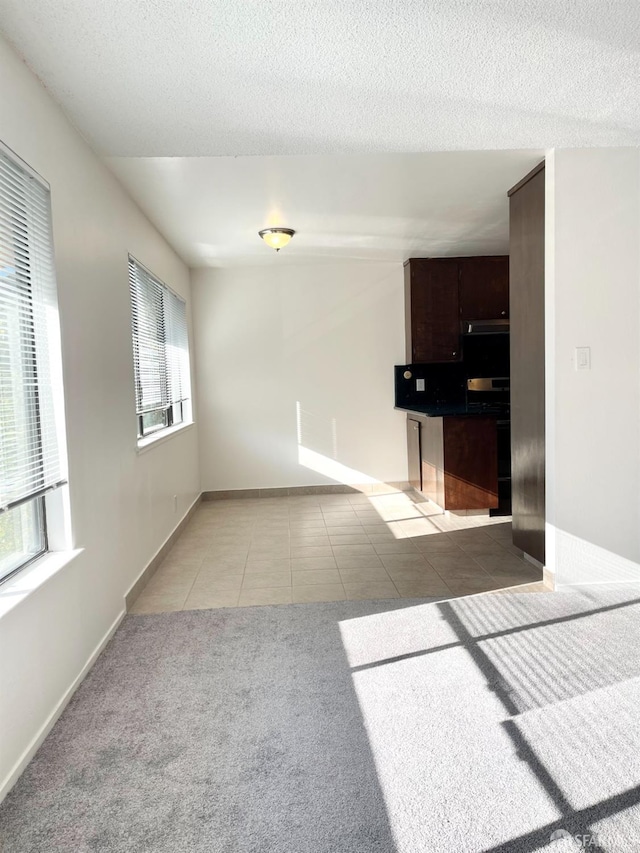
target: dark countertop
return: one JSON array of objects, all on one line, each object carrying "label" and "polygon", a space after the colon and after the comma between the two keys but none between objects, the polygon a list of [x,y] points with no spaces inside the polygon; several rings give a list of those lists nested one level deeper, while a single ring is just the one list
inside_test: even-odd
[{"label": "dark countertop", "polygon": [[399,406],[394,407],[396,410],[424,417],[434,417],[457,416],[472,417],[487,416],[498,417],[505,420],[509,420],[509,412],[500,407],[492,408],[481,408],[462,404],[457,405],[430,406],[423,409],[419,407],[407,408]]}]

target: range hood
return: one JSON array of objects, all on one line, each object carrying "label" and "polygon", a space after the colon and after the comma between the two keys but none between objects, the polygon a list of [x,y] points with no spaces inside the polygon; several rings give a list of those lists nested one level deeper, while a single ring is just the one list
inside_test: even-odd
[{"label": "range hood", "polygon": [[509,334],[509,319],[505,318],[504,319],[486,320],[471,320],[462,322],[462,334],[467,335],[496,334]]}]

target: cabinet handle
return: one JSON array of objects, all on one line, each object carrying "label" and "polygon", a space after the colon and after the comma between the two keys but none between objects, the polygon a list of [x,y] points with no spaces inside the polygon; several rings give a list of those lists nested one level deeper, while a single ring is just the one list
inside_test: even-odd
[{"label": "cabinet handle", "polygon": [[506,313],[506,311],[502,311],[501,314],[501,316],[506,316],[507,311]]},{"label": "cabinet handle", "polygon": [[455,351],[451,354],[454,356],[458,355],[457,354],[457,351]]}]

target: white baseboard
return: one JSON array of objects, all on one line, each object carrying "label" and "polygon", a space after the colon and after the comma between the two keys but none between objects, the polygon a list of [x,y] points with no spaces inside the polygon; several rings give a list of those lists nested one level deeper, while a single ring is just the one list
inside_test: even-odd
[{"label": "white baseboard", "polygon": [[555,588],[608,584],[640,584],[640,564],[605,549],[592,543],[561,530],[555,530]]},{"label": "white baseboard", "polygon": [[202,499],[202,495],[200,492],[164,542],[160,547],[152,558],[142,570],[137,578],[125,594],[124,599],[127,612],[133,603],[142,591],[179,537]]},{"label": "white baseboard", "polygon": [[543,567],[543,583],[546,588],[552,591],[556,589],[555,574],[548,569],[547,567]]},{"label": "white baseboard", "polygon": [[119,614],[92,653],[79,674],[74,680],[9,773],[0,785],[0,803],[5,798],[37,751],[59,718],[72,697],[119,626],[126,613],[124,608]]}]

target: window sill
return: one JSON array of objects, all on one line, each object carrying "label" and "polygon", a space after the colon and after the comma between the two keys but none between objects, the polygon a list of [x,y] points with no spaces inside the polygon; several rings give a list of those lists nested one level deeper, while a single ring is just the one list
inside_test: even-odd
[{"label": "window sill", "polygon": [[140,454],[172,438],[176,435],[192,428],[196,424],[192,421],[188,423],[182,423],[162,430],[157,433],[139,440],[137,446],[137,453]]},{"label": "window sill", "polygon": [[20,571],[0,586],[0,618],[22,602],[80,555],[84,549],[56,551],[48,552],[27,567]]}]

